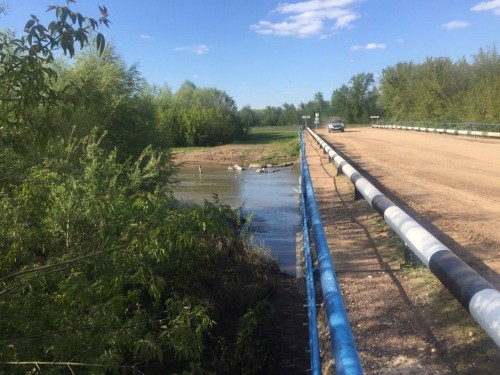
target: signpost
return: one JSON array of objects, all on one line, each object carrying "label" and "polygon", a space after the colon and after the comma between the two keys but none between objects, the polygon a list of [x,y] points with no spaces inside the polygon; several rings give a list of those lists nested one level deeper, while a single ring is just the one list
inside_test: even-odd
[{"label": "signpost", "polygon": [[305,115],[301,117],[305,120],[305,126],[307,129],[307,119],[311,118],[310,117],[309,115]]},{"label": "signpost", "polygon": [[380,116],[378,116],[372,115],[374,116],[370,116],[370,120],[373,121],[375,120],[375,123],[378,124],[378,121]]},{"label": "signpost", "polygon": [[318,125],[320,121],[319,120],[319,113],[315,113],[315,119],[314,121],[316,131],[318,126]]}]

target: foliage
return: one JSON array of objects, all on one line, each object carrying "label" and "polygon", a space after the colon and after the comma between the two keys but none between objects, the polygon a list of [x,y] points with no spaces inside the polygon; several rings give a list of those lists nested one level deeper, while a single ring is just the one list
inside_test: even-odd
[{"label": "foliage", "polygon": [[340,116],[348,122],[360,123],[369,121],[369,116],[378,113],[377,105],[378,93],[372,73],[363,73],[355,75],[351,78],[348,85],[344,85],[333,92],[331,101],[333,114]]},{"label": "foliage", "polygon": [[[89,44],[89,38],[98,28],[101,24],[109,26],[108,13],[106,7],[99,7],[101,16],[98,20],[83,15],[70,9],[68,4],[75,1],[67,1],[68,6],[49,6],[47,10],[55,12],[55,19],[47,26],[42,25],[36,16],[32,15],[25,25],[23,36],[18,37],[12,32],[7,30],[0,32],[0,104],[1,108],[0,119],[4,140],[18,145],[23,142],[28,135],[33,134],[38,137],[45,137],[52,131],[50,122],[39,120],[40,109],[50,113],[62,102],[65,90],[59,91],[53,87],[58,77],[56,70],[50,65],[54,62],[54,54],[57,50],[62,49],[63,54],[73,57],[77,43],[82,48]],[[101,33],[96,33],[97,50],[103,51],[105,44],[105,39]]]},{"label": "foliage", "polygon": [[258,110],[254,110],[247,106],[238,112],[243,123],[247,124],[251,127],[256,127],[295,126],[302,125],[306,121],[301,117],[305,115],[311,116],[306,124],[312,125],[317,112],[320,116],[320,120],[326,121],[327,118],[332,115],[332,110],[329,102],[325,100],[321,92],[317,92],[312,100],[306,103],[300,103],[298,107],[293,104],[285,103],[279,107],[271,106]]},{"label": "foliage", "polygon": [[242,125],[245,129],[249,129],[253,127],[258,126],[259,122],[256,112],[249,106],[246,106],[239,110],[238,115],[240,119],[240,121]]},{"label": "foliage", "polygon": [[[53,374],[73,373],[73,369],[100,374],[160,371],[164,373],[220,373],[238,363],[259,368],[260,358],[239,359],[244,353],[234,350],[242,342],[231,329],[268,294],[271,282],[266,276],[270,266],[246,247],[240,235],[238,214],[217,200],[198,206],[185,206],[173,199],[170,192],[176,170],[169,153],[170,137],[176,133],[169,125],[182,125],[186,142],[216,144],[242,136],[245,131],[238,118],[234,101],[221,90],[187,87],[174,96],[166,89],[159,90],[146,84],[135,66],[127,67],[112,46],[107,46],[101,33],[96,36],[97,50],[89,49],[69,65],[53,60],[56,49],[73,58],[76,44],[84,47],[99,24],[109,25],[106,7],[100,7],[102,16],[97,22],[65,7],[51,6],[56,18],[46,29],[34,15],[26,25],[25,36],[18,39],[10,31],[0,32],[0,97],[2,108],[0,120],[0,303],[0,372],[16,374],[43,372]],[[244,341],[251,345],[252,332],[257,326],[246,324]]]},{"label": "foliage", "polygon": [[199,89],[192,82],[186,81],[172,97],[163,96],[159,103],[159,117],[161,122],[159,126],[163,134],[168,135],[175,146],[215,146],[230,142],[236,139],[240,139],[246,134],[247,129],[240,120],[237,114],[237,108],[234,100],[223,91],[213,88]]},{"label": "foliage", "polygon": [[455,62],[448,58],[429,58],[420,63],[403,62],[387,68],[383,72],[380,84],[380,103],[386,118],[393,120],[412,121],[457,122],[482,122],[497,123],[500,116],[500,82],[499,78],[500,68],[500,59],[495,47],[487,50],[482,49],[473,57],[471,63],[462,58]]},{"label": "foliage", "polygon": [[[243,374],[252,374],[261,373],[265,370],[264,366],[269,356],[271,349],[267,344],[268,338],[266,332],[272,329],[271,308],[267,301],[263,301],[256,304],[254,308],[248,310],[241,319],[238,326],[236,338],[235,353],[235,358],[237,362],[233,364],[234,371]],[[255,361],[255,357],[261,359],[260,361]]]},{"label": "foliage", "polygon": [[88,135],[92,129],[97,128],[108,135],[104,140],[103,146],[108,150],[117,149],[119,159],[123,160],[130,156],[137,157],[146,146],[151,145],[159,148],[167,146],[158,135],[157,120],[156,98],[135,65],[128,67],[112,46],[108,45],[101,53],[91,50],[78,56],[71,67],[65,66],[60,69],[60,86],[68,85],[72,88],[74,99],[78,104],[73,111],[73,115],[70,119],[52,116],[52,121],[57,121],[60,127],[68,133],[70,129],[75,128],[78,136],[82,137]]},{"label": "foliage", "polygon": [[0,362],[68,362],[77,357],[80,363],[100,364],[109,369],[120,369],[126,362],[140,369],[143,361],[158,362],[177,372],[191,368],[214,368],[212,351],[221,350],[207,343],[221,340],[220,335],[226,335],[226,345],[233,345],[231,335],[213,324],[223,325],[228,313],[236,320],[267,293],[268,281],[258,279],[259,260],[246,250],[238,233],[238,215],[217,201],[197,207],[181,207],[168,193],[174,171],[161,154],[147,148],[135,162],[120,163],[115,152],[107,153],[101,146],[105,139],[92,134],[80,140],[72,136],[68,141],[61,138],[49,142],[46,153],[17,187],[1,190],[0,247],[2,253],[0,289],[0,329],[3,333],[0,346]]}]

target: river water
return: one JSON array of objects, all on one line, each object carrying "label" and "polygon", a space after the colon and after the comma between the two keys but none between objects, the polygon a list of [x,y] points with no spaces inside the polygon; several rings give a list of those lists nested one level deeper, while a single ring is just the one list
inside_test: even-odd
[{"label": "river water", "polygon": [[253,169],[240,171],[230,170],[221,165],[203,165],[201,175],[198,169],[198,164],[183,164],[177,176],[180,182],[174,189],[174,195],[179,199],[200,203],[206,200],[213,202],[213,194],[217,194],[221,202],[232,207],[241,207],[244,216],[251,214],[251,229],[257,244],[270,250],[271,254],[277,261],[283,271],[291,275],[295,275],[296,255],[296,233],[300,231],[299,202],[298,190],[300,171],[300,165],[295,165],[283,168],[268,169],[268,173],[258,173]]}]

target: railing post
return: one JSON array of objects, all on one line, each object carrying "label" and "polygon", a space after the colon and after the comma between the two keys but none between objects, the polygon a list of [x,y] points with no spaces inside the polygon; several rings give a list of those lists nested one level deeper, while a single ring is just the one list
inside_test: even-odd
[{"label": "railing post", "polygon": [[364,198],[362,194],[360,192],[355,186],[354,188],[354,200],[356,201],[360,200]]}]

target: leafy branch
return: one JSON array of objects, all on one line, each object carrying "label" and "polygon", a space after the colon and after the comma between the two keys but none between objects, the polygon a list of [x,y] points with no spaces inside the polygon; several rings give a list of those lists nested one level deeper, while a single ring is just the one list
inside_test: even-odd
[{"label": "leafy branch", "polygon": [[[110,23],[106,7],[99,6],[101,17],[97,19],[85,16],[70,9],[69,4],[76,0],[66,0],[67,6],[48,6],[47,11],[55,11],[55,19],[47,27],[41,24],[39,19],[34,14],[26,23],[24,29],[24,35],[18,38],[9,30],[0,32],[0,105],[3,110],[0,116],[0,121],[6,124],[11,128],[31,123],[29,112],[43,105],[48,108],[57,106],[63,99],[60,93],[54,89],[54,85],[57,81],[58,75],[55,69],[50,65],[54,62],[54,52],[61,49],[64,55],[75,56],[75,45],[79,44],[81,49],[90,44],[89,37],[102,25],[109,27]],[[102,53],[106,45],[104,35],[98,31],[95,39],[97,50]]]},{"label": "leafy branch", "polygon": [[[42,371],[40,366],[64,366],[68,368],[73,375],[74,373],[72,367],[82,367],[103,368],[107,368],[107,366],[100,364],[90,363],[68,362],[55,362],[33,361],[20,361],[16,362],[0,362],[0,365],[23,366],[34,366],[40,371]],[[140,374],[145,375],[134,366],[119,365],[121,366],[116,366],[121,369],[132,370],[134,374]]]},{"label": "leafy branch", "polygon": [[[51,264],[44,266],[28,269],[23,270],[0,278],[0,283],[3,283],[5,286],[5,281],[11,280],[20,276],[37,272],[44,271],[52,269],[52,271],[41,273],[39,276],[41,277],[46,276],[50,273],[55,272],[60,272],[72,268],[77,264],[85,260],[100,256],[104,254],[117,251],[121,251],[128,246],[122,246],[88,254],[83,256],[65,261]],[[22,286],[17,284],[6,288],[0,291],[0,295],[4,294],[10,291],[18,288]]]}]

